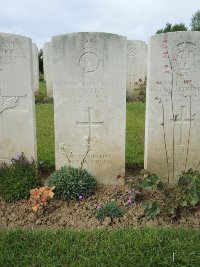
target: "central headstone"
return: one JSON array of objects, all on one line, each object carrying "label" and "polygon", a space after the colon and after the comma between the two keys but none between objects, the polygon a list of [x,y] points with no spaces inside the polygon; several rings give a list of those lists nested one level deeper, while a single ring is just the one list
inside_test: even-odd
[{"label": "central headstone", "polygon": [[199,170],[200,164],[200,71],[200,32],[191,32],[181,32],[161,34],[156,35],[151,38],[149,48],[149,61],[147,95],[146,120],[146,134],[145,157],[145,168],[154,173],[164,180],[170,183],[175,183],[179,175],[182,171],[186,171],[190,168]]},{"label": "central headstone", "polygon": [[64,165],[65,159],[63,155],[59,150],[59,145],[63,143],[76,154],[72,158],[72,166],[79,167],[84,157],[86,156],[86,161],[84,167],[94,175],[100,183],[109,184],[122,184],[125,170],[125,138],[126,84],[126,38],[122,36],[105,33],[74,33],[53,37],[52,42],[53,73],[54,93],[55,125],[56,165],[57,169]]}]

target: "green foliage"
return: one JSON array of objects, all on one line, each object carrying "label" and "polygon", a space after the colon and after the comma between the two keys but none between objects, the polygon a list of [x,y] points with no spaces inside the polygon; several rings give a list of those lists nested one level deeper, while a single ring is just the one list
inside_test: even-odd
[{"label": "green foliage", "polygon": [[194,171],[191,169],[190,168],[187,172],[183,172],[178,181],[178,188],[179,192],[180,204],[182,206],[193,206],[199,203],[200,203],[200,174],[198,171]]},{"label": "green foliage", "polygon": [[35,94],[35,103],[38,104],[46,104],[51,103],[52,105],[53,101],[53,98],[51,97],[47,97],[44,93],[40,91],[36,91]]},{"label": "green foliage", "polygon": [[4,163],[0,166],[0,197],[6,201],[14,201],[22,199],[27,199],[29,196],[30,190],[39,186],[41,186],[41,181],[39,177],[38,178],[37,167],[36,162],[33,160],[29,162],[23,153],[22,154],[17,156],[17,157],[12,159],[11,165]]},{"label": "green foliage", "polygon": [[199,10],[192,16],[191,20],[191,24],[190,27],[191,25],[191,30],[194,31],[200,31],[200,10]]},{"label": "green foliage", "polygon": [[38,54],[39,68],[39,72],[43,74],[44,73],[43,66],[43,51],[44,50],[40,49]]},{"label": "green foliage", "polygon": [[166,23],[166,24],[165,28],[161,29],[160,29],[156,32],[157,34],[169,32],[183,31],[187,31],[187,28],[184,23],[176,24],[173,25],[169,23]]},{"label": "green foliage", "polygon": [[124,210],[123,210],[118,206],[116,202],[109,202],[99,208],[98,210],[97,208],[97,213],[96,215],[97,219],[101,221],[105,219],[106,217],[110,217],[112,219],[118,217],[122,217],[124,213]]},{"label": "green foliage", "polygon": [[63,166],[60,170],[55,171],[48,179],[46,184],[51,187],[55,186],[55,191],[54,189],[55,197],[55,198],[62,199],[75,199],[81,197],[79,196],[87,197],[91,195],[95,191],[96,187],[96,181],[94,177],[86,170],[81,168],[76,168]]},{"label": "green foliage", "polygon": [[[156,175],[152,175],[148,173],[142,178],[134,184],[131,197],[133,201],[149,200],[142,205],[144,209],[144,215],[149,219],[154,217],[161,213],[170,216],[172,216],[177,218],[181,216],[181,212],[186,208],[195,208],[196,205],[200,204],[200,172],[190,169],[186,172],[183,172],[179,177],[177,184],[172,186],[159,180]],[[151,200],[154,196],[158,197],[158,201]]]},{"label": "green foliage", "polygon": [[154,202],[147,202],[142,205],[142,206],[144,209],[144,214],[147,219],[150,219],[156,217],[160,212],[160,203],[156,201],[152,201]]}]

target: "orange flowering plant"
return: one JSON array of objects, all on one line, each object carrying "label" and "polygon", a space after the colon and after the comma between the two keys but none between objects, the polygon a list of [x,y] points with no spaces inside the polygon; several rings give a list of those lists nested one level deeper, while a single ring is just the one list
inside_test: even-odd
[{"label": "orange flowering plant", "polygon": [[32,209],[35,213],[36,212],[41,208],[45,206],[46,206],[47,202],[50,198],[53,198],[54,194],[53,189],[54,191],[55,187],[42,186],[44,187],[37,188],[30,190],[30,201],[32,205]]}]

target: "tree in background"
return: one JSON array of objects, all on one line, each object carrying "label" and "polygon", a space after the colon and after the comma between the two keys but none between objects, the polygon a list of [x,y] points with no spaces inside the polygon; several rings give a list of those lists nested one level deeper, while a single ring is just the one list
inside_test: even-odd
[{"label": "tree in background", "polygon": [[43,51],[44,50],[40,49],[38,54],[39,64],[39,72],[43,74]]},{"label": "tree in background", "polygon": [[183,31],[187,31],[187,28],[184,23],[176,24],[173,25],[169,23],[166,23],[166,25],[164,29],[160,29],[156,32],[157,34],[162,33],[168,32]]},{"label": "tree in background", "polygon": [[191,19],[191,24],[190,24],[192,32],[193,31],[200,31],[200,10],[199,10],[195,13],[194,14]]}]

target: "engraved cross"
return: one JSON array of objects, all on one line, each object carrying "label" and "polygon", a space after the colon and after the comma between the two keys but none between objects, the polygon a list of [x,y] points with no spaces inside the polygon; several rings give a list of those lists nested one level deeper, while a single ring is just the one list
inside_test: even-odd
[{"label": "engraved cross", "polygon": [[88,107],[88,119],[87,121],[79,122],[77,120],[76,125],[79,126],[87,126],[88,128],[88,136],[89,140],[91,140],[92,134],[92,127],[95,126],[102,126],[104,123],[104,121],[93,121],[92,118],[92,107]]},{"label": "engraved cross", "polygon": [[[183,124],[190,123],[191,120],[191,122],[195,119],[190,118],[192,119],[184,119],[184,112],[185,106],[180,106],[181,110],[181,112],[180,116],[176,116],[180,118],[176,118],[175,123],[176,124],[180,124],[180,128],[179,139],[179,145],[182,146],[183,146],[183,142],[182,144],[183,138]],[[173,120],[174,119],[170,120],[173,121]]]}]

